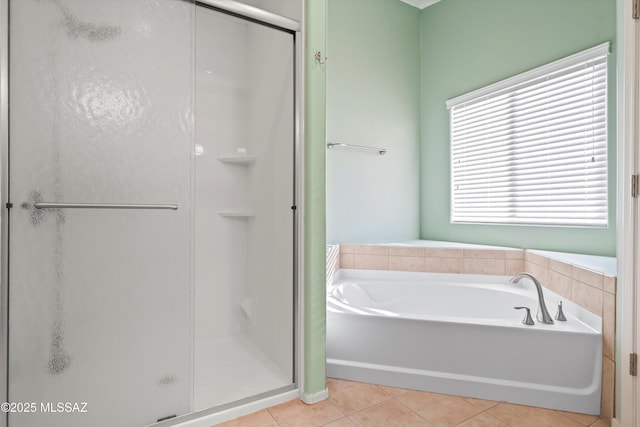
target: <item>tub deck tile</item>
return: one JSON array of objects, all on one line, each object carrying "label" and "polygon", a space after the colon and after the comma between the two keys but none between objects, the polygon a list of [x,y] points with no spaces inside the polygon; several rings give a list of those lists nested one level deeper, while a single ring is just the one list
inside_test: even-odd
[{"label": "tub deck tile", "polygon": [[357,269],[385,270],[389,270],[389,257],[386,255],[377,255],[359,254],[354,255],[354,267]]},{"label": "tub deck tile", "polygon": [[389,270],[396,271],[425,272],[425,258],[421,257],[405,256],[389,256]]},{"label": "tub deck tile", "polygon": [[506,275],[506,263],[504,259],[490,259],[468,258],[464,258],[463,269],[463,273],[468,274]]}]

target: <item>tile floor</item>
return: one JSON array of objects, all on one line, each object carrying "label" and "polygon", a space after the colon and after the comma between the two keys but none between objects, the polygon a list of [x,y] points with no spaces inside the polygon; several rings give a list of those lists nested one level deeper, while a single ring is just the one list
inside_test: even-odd
[{"label": "tile floor", "polygon": [[251,414],[220,425],[226,427],[312,427],[316,426],[337,427],[351,427],[355,426],[380,427],[522,427],[607,427],[606,423],[595,416],[475,399],[402,389],[336,379],[328,379],[329,399],[313,405],[306,405],[298,399]]}]

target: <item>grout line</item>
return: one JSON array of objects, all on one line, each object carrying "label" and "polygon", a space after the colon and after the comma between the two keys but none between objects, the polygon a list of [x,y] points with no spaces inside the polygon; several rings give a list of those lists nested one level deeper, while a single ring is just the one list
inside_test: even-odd
[{"label": "grout line", "polygon": [[[501,418],[498,415],[491,413],[488,414],[495,418],[507,425],[507,426],[512,427],[512,424],[511,424],[507,421]],[[508,403],[506,402],[498,402],[498,404],[493,406],[492,407],[487,409],[485,412],[490,411],[488,410],[496,407],[503,403]]]},{"label": "grout line", "polygon": [[[462,420],[454,426],[458,426],[465,422],[474,418],[486,412],[490,409],[496,406],[497,406],[498,403],[495,404],[497,405],[494,405],[489,408],[484,409],[477,413],[469,417]],[[498,418],[496,417],[494,416],[494,418]],[[491,415],[493,414],[488,414]],[[504,423],[507,424],[509,423]]]},{"label": "grout line", "polygon": [[269,415],[279,427],[281,427],[280,423],[278,421],[272,413],[270,409],[276,407],[274,406],[266,408],[266,409]]},{"label": "grout line", "polygon": [[[350,417],[368,410],[382,405],[391,401],[394,401],[406,408],[412,413],[431,425],[430,421],[408,405],[399,399],[406,393],[396,396],[390,394],[377,384],[374,385],[389,398],[380,402],[375,403],[355,412],[348,414],[342,411],[334,402],[329,399],[331,405],[335,407],[342,415],[341,417],[321,425],[322,427],[345,418],[355,425],[355,421]],[[471,416],[466,418],[454,425],[458,426],[486,412],[490,416],[499,420],[508,426],[512,427],[513,425],[503,419],[498,415],[488,412],[492,409],[506,402],[490,401],[494,403],[485,409],[481,409],[481,407],[465,401],[468,404],[480,410],[480,411]],[[573,422],[578,423],[586,427],[591,426],[598,422],[601,418],[597,417],[588,424],[583,424],[583,422],[573,418],[558,410],[551,410],[555,413],[559,415],[563,418]],[[271,412],[271,409],[279,405],[270,408],[266,408],[273,421],[280,427],[282,426]],[[526,405],[519,405],[521,406],[530,407]]]},{"label": "grout line", "polygon": [[346,418],[347,419],[349,419],[353,424],[353,422],[349,417],[348,415],[343,415],[342,417],[328,422],[317,426],[320,427],[326,426],[330,424]]},{"label": "grout line", "polygon": [[394,397],[393,400],[394,400],[400,404],[407,408],[421,419],[422,419],[430,425],[433,425],[430,421],[416,411],[400,400],[396,397]]},{"label": "grout line", "polygon": [[389,402],[389,400],[393,400],[393,398],[380,402],[376,403],[360,410],[350,413],[352,414],[345,415],[345,417],[349,419],[354,425],[356,424],[354,420],[350,417],[355,415],[373,408],[381,405],[384,403]]},{"label": "grout line", "polygon": [[512,427],[512,425],[508,423],[508,422],[501,419],[497,416],[488,412],[491,409],[505,402],[493,401],[491,401],[496,403],[494,404],[488,408],[484,409],[472,416],[464,420],[457,424],[455,425],[457,426],[484,413],[486,413],[490,416],[497,419],[502,422],[506,425],[510,427]]}]

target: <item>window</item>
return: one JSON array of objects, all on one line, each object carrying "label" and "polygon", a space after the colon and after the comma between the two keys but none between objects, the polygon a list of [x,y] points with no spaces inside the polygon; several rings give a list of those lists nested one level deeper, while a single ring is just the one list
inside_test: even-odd
[{"label": "window", "polygon": [[450,110],[451,140],[451,222],[456,223],[479,223],[603,227],[607,227],[607,58],[609,42],[447,101],[447,106]]}]

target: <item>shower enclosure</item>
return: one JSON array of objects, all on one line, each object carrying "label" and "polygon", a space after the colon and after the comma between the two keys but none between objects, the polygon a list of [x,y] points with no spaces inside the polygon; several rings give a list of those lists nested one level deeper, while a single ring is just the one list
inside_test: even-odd
[{"label": "shower enclosure", "polygon": [[229,1],[141,0],[2,0],[2,75],[3,269],[2,306],[6,401],[12,403],[0,424],[12,427],[51,426],[78,427],[170,425],[296,389],[296,236],[296,22]]}]

